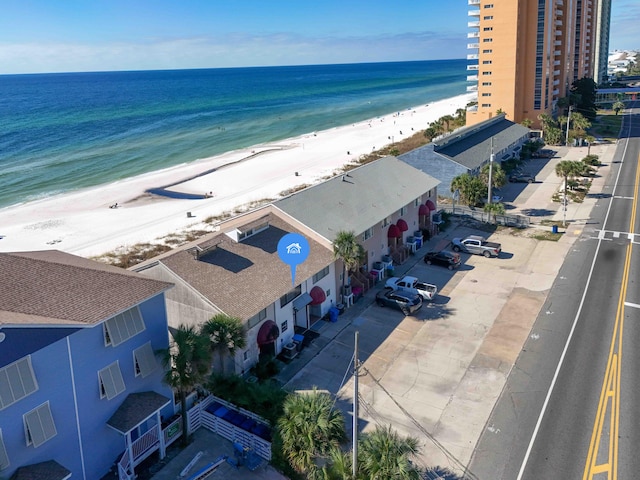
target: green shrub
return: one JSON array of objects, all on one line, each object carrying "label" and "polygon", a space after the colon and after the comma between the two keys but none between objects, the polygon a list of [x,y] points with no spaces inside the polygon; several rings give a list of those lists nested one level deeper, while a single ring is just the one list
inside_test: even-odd
[{"label": "green shrub", "polygon": [[590,166],[599,166],[600,164],[599,158],[598,155],[591,154],[586,156],[586,157],[582,159],[582,162]]}]

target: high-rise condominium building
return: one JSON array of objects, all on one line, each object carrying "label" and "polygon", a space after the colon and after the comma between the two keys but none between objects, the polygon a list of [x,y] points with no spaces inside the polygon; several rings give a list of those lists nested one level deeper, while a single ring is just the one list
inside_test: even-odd
[{"label": "high-rise condominium building", "polygon": [[[542,113],[555,114],[558,99],[567,96],[571,85],[575,80],[585,77],[593,77],[595,55],[596,21],[599,3],[610,3],[610,0],[468,0],[469,7],[468,60],[468,81],[473,83],[466,89],[477,93],[477,106],[468,108],[466,124],[471,125],[492,117],[498,112],[505,112],[509,120],[519,123],[526,119],[531,120],[533,126],[539,126],[538,116]],[[606,48],[603,54],[606,68]],[[608,45],[608,27],[606,35]]]}]

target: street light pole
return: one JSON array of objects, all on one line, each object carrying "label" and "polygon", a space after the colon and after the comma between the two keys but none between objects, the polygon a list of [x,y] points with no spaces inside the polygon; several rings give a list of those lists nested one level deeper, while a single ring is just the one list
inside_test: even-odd
[{"label": "street light pole", "polygon": [[565,145],[568,146],[569,138],[569,129],[571,114],[572,110],[572,106],[570,105],[569,104],[567,120],[566,136]]},{"label": "street light pole", "polygon": [[493,138],[492,136],[491,143],[491,149],[489,174],[488,183],[488,194],[487,203],[490,205],[492,202],[492,169],[495,156],[493,152]]}]

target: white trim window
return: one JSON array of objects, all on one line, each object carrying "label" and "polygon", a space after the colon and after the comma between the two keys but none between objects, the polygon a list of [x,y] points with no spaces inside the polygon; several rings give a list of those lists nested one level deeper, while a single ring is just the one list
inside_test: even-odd
[{"label": "white trim window", "polygon": [[134,363],[134,372],[136,377],[141,376],[144,378],[156,370],[158,364],[150,342],[147,343],[138,348],[133,351]]},{"label": "white trim window", "polygon": [[129,339],[145,330],[145,326],[138,306],[136,306],[110,319],[103,323],[103,327],[105,335],[105,345],[117,346]]},{"label": "white trim window", "polygon": [[404,216],[407,212],[407,210],[406,206],[402,206],[404,207],[401,207],[399,214],[400,212],[400,217]]},{"label": "white trim window", "polygon": [[57,435],[57,433],[51,412],[49,403],[48,401],[23,415],[23,419],[27,446],[32,445],[36,448],[40,446],[52,438]]},{"label": "white trim window", "polygon": [[366,241],[367,240],[373,236],[373,227],[370,228],[366,230],[365,231],[362,236],[362,241]]},{"label": "white trim window", "polygon": [[3,439],[2,435],[2,431],[0,428],[0,471],[5,469],[9,467],[10,463],[9,459]]},{"label": "white trim window", "polygon": [[247,324],[248,329],[250,329],[261,323],[267,316],[267,308],[263,308],[259,313],[248,319]]},{"label": "white trim window", "polygon": [[26,356],[19,360],[0,369],[0,411],[24,398],[38,390],[38,385],[33,370],[30,356]]},{"label": "white trim window", "polygon": [[384,219],[381,225],[382,228],[384,228],[390,225],[391,223],[391,217],[389,216]]},{"label": "white trim window", "polygon": [[120,394],[126,389],[120,368],[119,367],[118,360],[98,372],[100,392],[100,398],[106,398],[110,400]]},{"label": "white trim window", "polygon": [[330,270],[329,266],[327,266],[317,273],[313,275],[312,280],[314,284],[318,282],[320,280],[328,275]]}]

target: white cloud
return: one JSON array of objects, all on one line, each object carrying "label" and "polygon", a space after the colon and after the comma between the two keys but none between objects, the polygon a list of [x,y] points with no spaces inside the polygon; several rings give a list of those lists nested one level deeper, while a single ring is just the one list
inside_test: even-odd
[{"label": "white cloud", "polygon": [[116,70],[203,68],[261,65],[284,65],[326,63],[345,63],[453,58],[463,58],[466,54],[466,38],[460,34],[445,36],[427,32],[386,35],[360,37],[318,37],[314,38],[285,33],[266,35],[233,34],[224,36],[204,36],[188,38],[170,38],[152,39],[142,43],[85,44],[65,43],[50,44],[30,43],[12,44],[0,43],[0,73],[26,73]]}]

